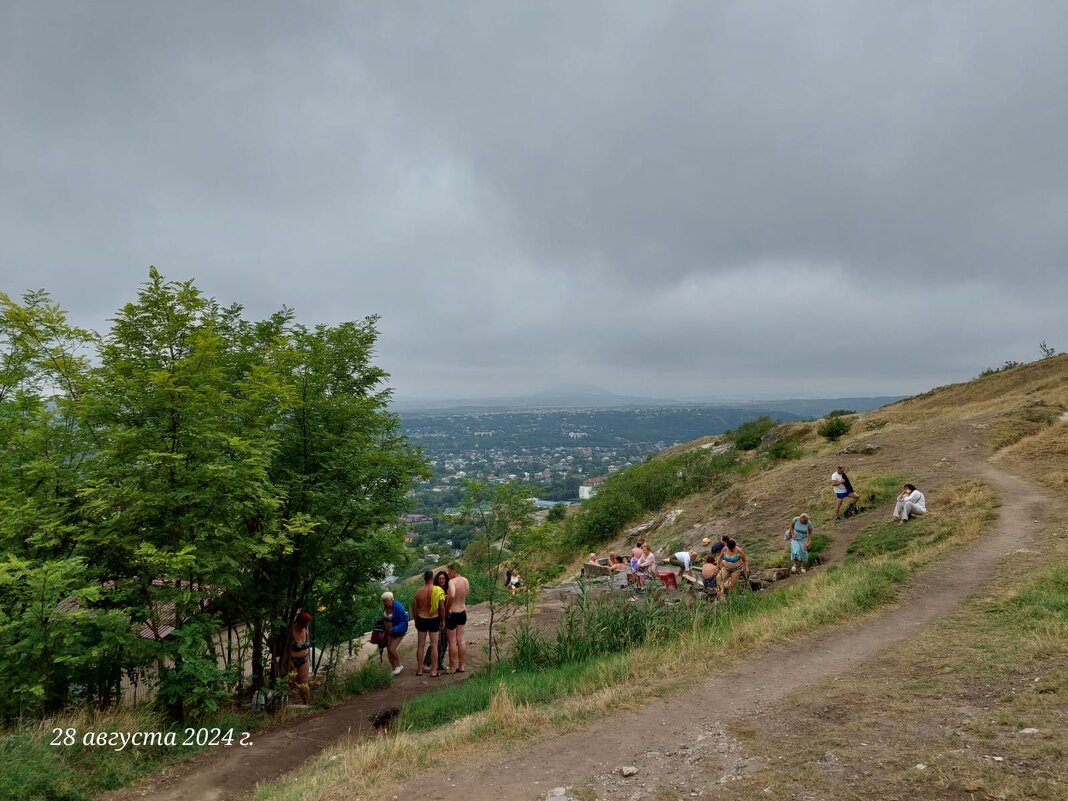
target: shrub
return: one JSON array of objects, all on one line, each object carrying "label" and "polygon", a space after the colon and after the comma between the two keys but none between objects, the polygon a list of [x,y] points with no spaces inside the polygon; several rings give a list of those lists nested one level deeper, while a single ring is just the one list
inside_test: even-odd
[{"label": "shrub", "polygon": [[827,418],[840,417],[857,414],[855,410],[839,409],[828,411],[825,416]]},{"label": "shrub", "polygon": [[851,422],[840,416],[829,417],[817,429],[817,433],[831,442],[836,441],[849,432],[851,428]]},{"label": "shrub", "polygon": [[802,454],[801,448],[798,442],[792,440],[780,439],[769,446],[766,451],[767,454],[770,458],[781,461],[796,459],[800,458]]},{"label": "shrub", "polygon": [[982,371],[978,374],[977,378],[981,378],[1009,370],[1022,365],[1019,361],[1007,360],[1001,367],[993,368],[988,368]]},{"label": "shrub", "polygon": [[563,521],[567,515],[567,507],[562,504],[555,505],[548,510],[546,518],[548,521],[555,522]]},{"label": "shrub", "polygon": [[748,451],[756,449],[761,443],[762,438],[775,426],[775,422],[768,416],[763,416],[742,424],[732,431],[725,432],[724,436],[733,442],[738,450]]}]

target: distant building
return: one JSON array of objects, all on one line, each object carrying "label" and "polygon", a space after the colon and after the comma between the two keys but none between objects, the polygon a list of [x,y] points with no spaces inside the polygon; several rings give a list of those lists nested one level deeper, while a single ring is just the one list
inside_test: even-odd
[{"label": "distant building", "polygon": [[604,481],[606,477],[602,476],[584,480],[579,489],[579,500],[587,500],[591,498],[595,495],[600,484]]}]

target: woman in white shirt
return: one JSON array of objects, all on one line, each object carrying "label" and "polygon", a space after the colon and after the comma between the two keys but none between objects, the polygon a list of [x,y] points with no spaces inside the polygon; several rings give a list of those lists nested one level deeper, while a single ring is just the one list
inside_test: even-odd
[{"label": "woman in white shirt", "polygon": [[907,522],[909,518],[926,513],[925,496],[912,484],[906,483],[895,505],[894,518],[901,524]]}]

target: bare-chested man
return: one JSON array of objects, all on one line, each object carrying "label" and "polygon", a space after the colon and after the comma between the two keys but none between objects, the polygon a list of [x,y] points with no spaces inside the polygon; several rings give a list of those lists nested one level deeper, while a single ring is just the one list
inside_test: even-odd
[{"label": "bare-chested man", "polygon": [[448,569],[449,574],[448,597],[448,610],[445,620],[449,652],[449,670],[458,673],[465,672],[464,664],[466,652],[466,646],[464,640],[464,629],[467,621],[466,602],[470,587],[468,579],[459,574],[457,564],[449,564]]},{"label": "bare-chested man", "polygon": [[433,669],[430,676],[435,678],[439,675],[436,669],[437,661],[438,639],[437,634],[440,630],[445,615],[444,591],[433,582],[433,571],[427,569],[424,573],[424,586],[417,591],[413,598],[413,611],[418,638],[416,654],[417,664],[416,676],[423,676],[423,668],[421,659],[427,635],[430,634],[431,665]]}]

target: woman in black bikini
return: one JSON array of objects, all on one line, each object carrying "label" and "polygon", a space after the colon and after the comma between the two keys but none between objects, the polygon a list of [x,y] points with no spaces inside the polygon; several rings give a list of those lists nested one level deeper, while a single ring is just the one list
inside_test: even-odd
[{"label": "woman in black bikini", "polygon": [[311,615],[305,612],[300,612],[297,616],[290,632],[288,652],[288,659],[290,666],[291,686],[299,691],[303,704],[307,705],[310,700],[310,676],[312,652],[309,635],[309,624],[312,619]]},{"label": "woman in black bikini", "polygon": [[[447,654],[448,641],[446,628],[442,626],[438,634],[438,644],[437,673],[441,674],[446,672],[445,665],[445,658]],[[449,577],[447,571],[441,570],[436,573],[434,580],[434,584],[440,587],[448,596],[448,589]],[[423,663],[425,668],[431,668],[431,647],[428,640],[427,648],[424,656]]]}]

